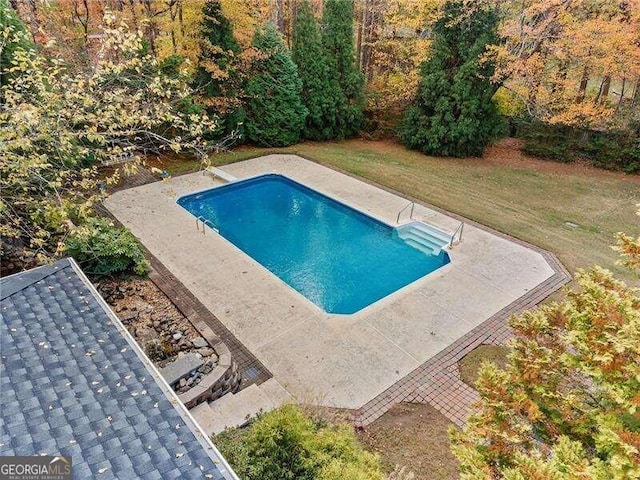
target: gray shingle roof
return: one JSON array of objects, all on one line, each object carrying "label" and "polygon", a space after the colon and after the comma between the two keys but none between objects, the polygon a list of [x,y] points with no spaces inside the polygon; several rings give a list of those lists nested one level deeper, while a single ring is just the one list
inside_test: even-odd
[{"label": "gray shingle roof", "polygon": [[143,478],[147,479],[198,478],[229,479],[236,478],[215,448],[201,431],[120,322],[109,309],[73,261],[64,259],[51,266],[45,266],[0,280],[0,455],[68,455],[72,457],[74,478],[123,479]]}]

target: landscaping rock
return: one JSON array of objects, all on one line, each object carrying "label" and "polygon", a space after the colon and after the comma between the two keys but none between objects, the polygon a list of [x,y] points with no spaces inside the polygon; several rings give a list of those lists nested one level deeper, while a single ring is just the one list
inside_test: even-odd
[{"label": "landscaping rock", "polygon": [[155,329],[145,326],[140,326],[135,329],[135,335],[138,340],[143,344],[151,340],[159,339],[159,334]]},{"label": "landscaping rock", "polygon": [[201,359],[194,353],[187,353],[166,365],[164,368],[160,369],[160,372],[167,382],[172,385],[187,376],[201,365]]},{"label": "landscaping rock", "polygon": [[121,315],[121,320],[124,322],[129,322],[134,320],[138,318],[139,314],[139,312],[135,311],[129,311],[128,313]]},{"label": "landscaping rock", "polygon": [[207,357],[215,353],[213,349],[209,347],[203,347],[205,348],[200,348],[196,351],[202,355],[203,357]]},{"label": "landscaping rock", "polygon": [[191,341],[194,347],[198,348],[202,348],[207,347],[209,346],[208,342],[202,337],[197,337],[191,340]]}]

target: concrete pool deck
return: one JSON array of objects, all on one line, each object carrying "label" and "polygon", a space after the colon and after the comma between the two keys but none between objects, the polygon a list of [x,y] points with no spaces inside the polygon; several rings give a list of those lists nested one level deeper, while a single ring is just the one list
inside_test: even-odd
[{"label": "concrete pool deck", "polygon": [[[196,227],[195,218],[175,202],[178,196],[222,184],[208,175],[194,173],[117,192],[105,200],[105,206],[123,224],[270,370],[276,379],[298,400],[328,406],[359,409],[374,400],[431,359],[542,284],[548,284],[557,272],[540,251],[472,224],[465,224],[463,242],[450,251],[451,263],[353,315],[332,315],[324,312],[211,229],[203,235]],[[221,167],[239,179],[270,172],[280,173],[393,225],[400,210],[408,203],[406,199],[385,190],[294,155],[269,155]],[[453,232],[460,223],[459,219],[416,203],[413,217]]]}]

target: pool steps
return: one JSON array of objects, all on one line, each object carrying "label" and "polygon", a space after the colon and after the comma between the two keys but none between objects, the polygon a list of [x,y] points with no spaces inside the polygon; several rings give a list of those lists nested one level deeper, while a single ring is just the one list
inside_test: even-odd
[{"label": "pool steps", "polygon": [[395,228],[398,235],[398,237],[414,248],[423,252],[428,255],[438,255],[442,249],[451,243],[451,235],[436,228],[421,222],[414,221]]}]

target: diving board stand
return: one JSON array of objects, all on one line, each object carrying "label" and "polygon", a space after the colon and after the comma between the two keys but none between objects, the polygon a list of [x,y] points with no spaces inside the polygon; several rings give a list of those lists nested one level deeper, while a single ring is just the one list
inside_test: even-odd
[{"label": "diving board stand", "polygon": [[209,167],[202,171],[203,173],[207,173],[211,175],[215,178],[218,178],[226,182],[232,182],[238,179],[236,177],[220,169],[215,167]]}]

